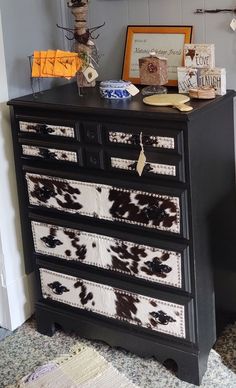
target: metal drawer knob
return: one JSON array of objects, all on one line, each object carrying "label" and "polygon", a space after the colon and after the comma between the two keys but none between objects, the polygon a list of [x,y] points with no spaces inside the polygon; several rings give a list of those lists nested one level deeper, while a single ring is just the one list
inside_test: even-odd
[{"label": "metal drawer knob", "polygon": [[161,310],[160,310],[156,312],[151,312],[150,315],[155,319],[157,323],[163,325],[167,325],[172,322],[176,322],[176,320]]},{"label": "metal drawer knob", "polygon": [[67,287],[63,286],[60,282],[56,281],[55,282],[48,284],[48,288],[49,287],[52,289],[53,293],[58,294],[56,295],[61,295],[65,292],[69,292],[70,291]]},{"label": "metal drawer knob", "polygon": [[94,141],[96,138],[96,131],[92,130],[87,130],[86,135],[88,140]]},{"label": "metal drawer knob", "polygon": [[[143,173],[147,173],[151,171],[152,169],[151,165],[148,163],[146,163],[143,170]],[[137,162],[135,162],[131,164],[127,167],[129,168],[134,171],[135,171],[137,166]]]},{"label": "metal drawer knob", "polygon": [[55,196],[56,194],[53,189],[49,188],[45,186],[41,187],[39,187],[35,188],[34,193],[34,194],[38,200],[45,202],[50,199],[50,198]]},{"label": "metal drawer knob", "polygon": [[148,220],[155,220],[162,221],[166,216],[165,210],[160,208],[158,205],[153,205],[148,207],[144,209],[143,208],[143,212],[146,216]]},{"label": "metal drawer knob", "polygon": [[51,235],[47,235],[49,236],[45,236],[41,238],[41,239],[48,248],[56,248],[56,246],[63,245],[63,244],[59,239],[55,239],[55,237]]},{"label": "metal drawer knob", "polygon": [[49,150],[44,148],[40,148],[39,150],[39,154],[45,159],[52,160],[56,160],[56,154],[53,152],[49,151]]},{"label": "metal drawer knob", "polygon": [[151,261],[145,262],[145,265],[155,274],[162,276],[166,276],[164,275],[172,271],[172,268],[165,264],[161,264],[163,263],[157,258],[155,258]]},{"label": "metal drawer knob", "polygon": [[38,124],[34,126],[35,131],[39,134],[45,135],[50,134],[54,132],[53,128],[50,127],[45,124]]}]

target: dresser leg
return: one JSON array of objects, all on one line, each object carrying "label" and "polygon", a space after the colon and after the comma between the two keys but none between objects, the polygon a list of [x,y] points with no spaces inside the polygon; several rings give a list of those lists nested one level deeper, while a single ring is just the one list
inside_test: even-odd
[{"label": "dresser leg", "polygon": [[45,313],[43,315],[40,311],[40,315],[39,313],[38,315],[36,310],[36,318],[37,328],[38,332],[44,335],[50,336],[50,337],[54,335],[55,331],[55,323],[52,321],[50,316]]},{"label": "dresser leg", "polygon": [[181,380],[186,381],[197,386],[201,385],[202,379],[207,369],[207,357],[203,359],[199,359],[198,357],[193,356],[189,356],[189,359],[181,360],[180,359],[177,363],[177,367],[176,376]]}]

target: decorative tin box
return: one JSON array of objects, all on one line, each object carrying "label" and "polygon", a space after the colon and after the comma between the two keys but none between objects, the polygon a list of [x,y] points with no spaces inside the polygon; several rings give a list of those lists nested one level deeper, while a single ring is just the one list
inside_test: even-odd
[{"label": "decorative tin box", "polygon": [[120,81],[114,80],[110,80],[106,81],[102,81],[100,84],[100,93],[103,98],[112,99],[125,99],[131,97],[131,94],[126,90],[131,84],[132,83],[128,81],[118,80]]},{"label": "decorative tin box", "polygon": [[217,96],[218,95],[225,95],[226,93],[226,72],[225,68],[214,68],[212,69],[199,69],[199,73],[198,86],[202,87],[209,86],[214,87]]},{"label": "decorative tin box", "polygon": [[178,78],[178,89],[179,93],[188,93],[190,89],[198,87],[198,69],[194,68],[179,67],[177,68]]},{"label": "decorative tin box", "polygon": [[186,67],[205,68],[211,68],[215,67],[215,45],[213,44],[185,44],[184,47],[184,64]]},{"label": "decorative tin box", "polygon": [[145,85],[163,85],[167,84],[168,80],[167,58],[164,58],[156,56],[155,52],[151,52],[149,57],[144,57],[139,59],[140,84]]}]

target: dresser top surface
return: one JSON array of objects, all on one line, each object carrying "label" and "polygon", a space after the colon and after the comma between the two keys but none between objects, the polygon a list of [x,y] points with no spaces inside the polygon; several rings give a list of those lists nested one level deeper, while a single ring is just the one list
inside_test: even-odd
[{"label": "dresser top surface", "polygon": [[78,113],[95,113],[105,115],[127,116],[137,118],[141,117],[144,118],[166,120],[188,121],[195,117],[196,113],[217,108],[218,104],[231,99],[235,96],[234,90],[229,90],[225,96],[218,96],[213,100],[191,100],[190,104],[194,109],[189,112],[181,112],[174,108],[168,107],[162,107],[148,106],[143,103],[143,97],[141,93],[131,98],[124,100],[114,100],[104,99],[100,97],[98,86],[94,88],[85,88],[83,92],[83,96],[79,96],[78,89],[76,83],[69,83],[69,84],[49,89],[40,93],[31,94],[10,100],[7,104],[13,106],[52,110],[57,110]]}]

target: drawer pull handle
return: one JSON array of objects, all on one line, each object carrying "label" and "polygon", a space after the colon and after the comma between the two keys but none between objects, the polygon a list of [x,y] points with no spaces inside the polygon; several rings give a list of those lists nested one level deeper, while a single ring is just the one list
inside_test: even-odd
[{"label": "drawer pull handle", "polygon": [[36,133],[43,135],[45,135],[50,134],[54,132],[53,128],[50,127],[45,124],[38,124],[33,126],[31,125],[27,126],[27,129],[32,129],[36,131]]},{"label": "drawer pull handle", "polygon": [[[157,138],[156,137],[144,135],[143,138],[143,145],[150,146],[157,146],[158,144],[159,143]],[[140,135],[138,134],[133,134],[130,140],[132,145],[140,145]]]},{"label": "drawer pull handle", "polygon": [[48,284],[48,287],[52,289],[53,293],[58,294],[56,295],[61,295],[65,292],[69,292],[70,290],[61,284],[60,282],[56,281],[55,282]]},{"label": "drawer pull handle", "polygon": [[156,312],[151,312],[150,315],[154,318],[156,323],[163,325],[167,325],[172,322],[176,322],[176,320],[161,310],[160,310]]},{"label": "drawer pull handle", "polygon": [[[150,172],[152,169],[151,165],[149,164],[151,163],[146,163],[144,167],[143,172],[146,173]],[[135,162],[133,163],[129,165],[128,164],[128,169],[130,168],[132,170],[136,171],[137,163],[138,162]]]},{"label": "drawer pull handle", "polygon": [[96,140],[97,135],[95,131],[93,130],[87,130],[86,135],[88,139],[89,140],[93,141]]},{"label": "drawer pull handle", "polygon": [[63,244],[60,240],[56,239],[55,238],[54,236],[50,235],[46,236],[45,236],[41,238],[41,239],[48,248],[56,248],[56,246],[60,245],[64,245]]},{"label": "drawer pull handle", "polygon": [[159,142],[157,137],[147,136],[143,136],[143,144],[147,146],[158,146]]},{"label": "drawer pull handle", "polygon": [[155,274],[161,276],[166,277],[166,274],[171,272],[172,270],[172,268],[165,264],[162,264],[160,260],[161,259],[155,258],[151,261],[145,262],[145,265]]},{"label": "drawer pull handle", "polygon": [[42,186],[44,187],[39,187],[35,188],[34,193],[35,197],[39,200],[45,202],[46,202],[52,197],[56,196],[56,194],[54,190],[46,187],[47,186]]},{"label": "drawer pull handle", "polygon": [[93,155],[92,154],[89,158],[89,162],[93,165],[98,165],[99,161],[97,157]]},{"label": "drawer pull handle", "polygon": [[44,148],[40,148],[39,151],[40,157],[41,155],[44,159],[55,160],[56,160],[56,154],[54,152],[50,151],[49,150]]},{"label": "drawer pull handle", "polygon": [[167,215],[164,209],[162,209],[157,205],[153,205],[149,207],[143,209],[143,212],[146,216],[148,220],[156,220],[160,221],[164,220]]}]

